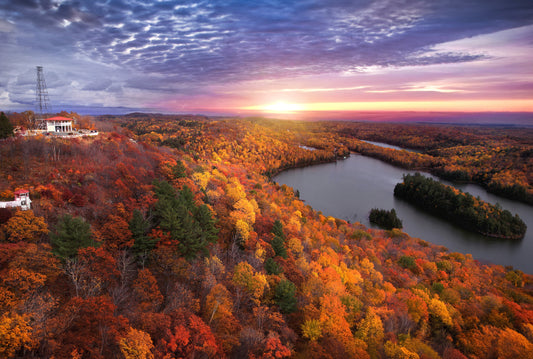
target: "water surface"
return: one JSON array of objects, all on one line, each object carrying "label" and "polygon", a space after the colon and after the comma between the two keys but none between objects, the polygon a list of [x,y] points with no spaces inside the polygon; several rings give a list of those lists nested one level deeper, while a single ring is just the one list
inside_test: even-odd
[{"label": "water surface", "polygon": [[[513,266],[525,272],[533,274],[533,207],[488,193],[482,187],[472,184],[452,184],[458,188],[493,204],[498,203],[513,214],[517,213],[529,227],[523,240],[506,240],[490,238],[465,230],[435,216],[428,214],[408,203],[394,197],[393,192],[396,183],[401,182],[403,174],[416,172],[395,167],[379,160],[353,153],[348,159],[341,161],[288,170],[277,175],[274,180],[281,184],[285,184],[299,190],[301,199],[325,215],[361,223],[369,227],[378,228],[368,222],[368,214],[372,208],[395,209],[399,218],[403,221],[403,230],[410,235],[437,244],[446,246],[450,251],[472,254],[474,258],[481,261]],[[440,180],[448,185],[453,183]],[[425,174],[435,179],[438,178]]]},{"label": "water surface", "polygon": [[400,147],[393,145],[385,143],[372,141],[365,140],[361,140],[361,141],[381,147],[399,150],[404,150],[409,152],[413,152],[420,153],[423,151],[413,149],[409,149]]}]

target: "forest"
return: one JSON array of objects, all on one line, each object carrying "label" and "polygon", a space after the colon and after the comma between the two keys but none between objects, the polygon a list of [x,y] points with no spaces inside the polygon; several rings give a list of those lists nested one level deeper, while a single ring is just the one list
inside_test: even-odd
[{"label": "forest", "polygon": [[424,176],[419,173],[405,175],[402,182],[397,184],[394,189],[394,195],[418,206],[430,212],[447,219],[465,228],[479,232],[487,236],[511,239],[519,239],[523,237],[527,229],[526,225],[518,215],[513,215],[507,210],[503,210],[499,207],[483,201],[469,194]]},{"label": "forest", "polygon": [[[533,204],[533,154],[531,148],[533,144],[533,129],[525,128],[478,126],[451,126],[423,124],[389,124],[361,123],[357,125],[338,123],[336,131],[339,136],[345,138],[349,149],[390,163],[404,168],[426,170],[442,178],[460,182],[473,182],[485,187],[488,191],[507,198]],[[383,148],[356,140],[358,139],[383,142],[409,149],[414,149],[420,152],[399,151]]]},{"label": "forest", "polygon": [[[332,122],[307,122],[266,119],[209,118],[200,116],[134,114],[122,116],[101,116],[90,121],[101,134],[92,138],[8,137],[0,141],[0,200],[11,200],[16,189],[29,189],[33,210],[1,209],[0,219],[0,357],[11,358],[459,358],[533,358],[533,276],[513,268],[479,262],[467,254],[456,253],[404,233],[400,229],[378,230],[324,215],[302,202],[292,188],[272,182],[271,176],[283,169],[336,160],[354,151],[379,156],[400,166],[440,168],[449,172],[465,170],[471,180],[531,192],[533,140],[530,130],[494,130],[484,128]],[[395,131],[394,142],[424,149],[424,153],[379,149],[358,139],[382,140]],[[25,116],[8,114],[14,128]]]}]

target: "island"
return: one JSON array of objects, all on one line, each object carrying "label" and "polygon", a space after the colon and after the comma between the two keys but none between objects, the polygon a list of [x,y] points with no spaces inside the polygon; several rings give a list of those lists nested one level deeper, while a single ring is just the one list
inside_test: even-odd
[{"label": "island", "polygon": [[388,230],[392,230],[394,227],[399,229],[403,228],[402,222],[397,216],[395,209],[387,210],[375,208],[370,211],[369,217],[369,221],[379,226]]},{"label": "island", "polygon": [[460,190],[424,176],[419,173],[404,175],[403,181],[395,186],[394,195],[430,212],[448,220],[464,228],[478,232],[486,236],[499,238],[514,239],[520,239],[524,237],[527,227],[518,215],[512,215],[508,210],[504,210],[498,205],[493,205]]}]

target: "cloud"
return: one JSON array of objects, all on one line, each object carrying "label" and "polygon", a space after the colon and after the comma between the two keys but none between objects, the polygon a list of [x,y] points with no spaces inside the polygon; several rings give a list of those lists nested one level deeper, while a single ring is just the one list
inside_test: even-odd
[{"label": "cloud", "polygon": [[81,79],[80,88],[86,91],[111,91],[111,84],[120,81],[128,88],[166,93],[187,88],[197,91],[212,85],[262,79],[281,79],[321,73],[353,73],[369,67],[402,67],[465,63],[488,59],[489,55],[463,50],[458,51],[437,49],[439,44],[526,25],[533,23],[533,7],[530,0],[514,0],[511,5],[505,0],[360,0],[310,0],[294,2],[282,0],[260,1],[236,0],[191,1],[91,0],[20,0],[0,4],[0,38],[13,46],[14,52],[22,59],[24,50],[30,48],[35,58],[55,56],[58,64],[66,67],[83,62],[122,69],[122,79]]},{"label": "cloud", "polygon": [[101,91],[105,90],[111,86],[112,85],[112,81],[108,79],[98,79],[96,80],[91,82],[85,85],[82,89],[82,90],[87,91]]},{"label": "cloud", "polygon": [[14,26],[10,23],[1,19],[0,20],[0,33],[6,33],[11,32],[14,30]]}]

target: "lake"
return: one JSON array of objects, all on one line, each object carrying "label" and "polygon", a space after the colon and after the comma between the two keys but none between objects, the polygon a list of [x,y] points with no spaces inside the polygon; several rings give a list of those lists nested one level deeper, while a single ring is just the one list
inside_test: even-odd
[{"label": "lake", "polygon": [[[369,227],[379,228],[369,223],[368,214],[372,208],[395,209],[404,226],[403,231],[410,235],[436,244],[446,246],[451,252],[471,253],[476,260],[504,265],[510,265],[527,273],[533,274],[533,207],[488,193],[482,187],[472,184],[455,184],[438,179],[442,182],[451,185],[493,204],[499,203],[503,208],[519,215],[528,227],[525,237],[521,240],[504,240],[487,237],[463,229],[423,211],[404,201],[394,197],[393,192],[396,183],[401,182],[403,174],[417,172],[399,168],[376,159],[356,154],[352,154],[349,158],[335,162],[288,170],[274,177],[275,181],[299,190],[301,199],[327,216],[332,216],[354,222],[359,222]],[[424,174],[435,179],[439,178]]]}]

